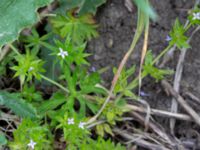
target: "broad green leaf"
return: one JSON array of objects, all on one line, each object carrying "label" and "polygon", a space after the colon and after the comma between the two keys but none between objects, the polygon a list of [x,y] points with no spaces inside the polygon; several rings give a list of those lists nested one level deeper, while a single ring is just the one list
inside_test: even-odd
[{"label": "broad green leaf", "polygon": [[[0,146],[1,146],[7,144],[7,140],[5,136],[1,133],[0,134]],[[1,148],[2,147],[0,147],[0,148]]]},{"label": "broad green leaf", "polygon": [[34,118],[38,117],[36,115],[36,109],[30,104],[26,102],[22,99],[18,98],[15,94],[11,94],[7,92],[3,91],[0,91],[0,105],[3,105],[7,107],[8,108],[9,108],[17,115],[24,118]]},{"label": "broad green leaf", "polygon": [[32,25],[38,21],[39,19],[38,15],[37,14],[37,9],[46,5],[47,5],[54,0],[1,0],[0,5],[0,48],[7,43],[12,42],[18,38],[18,34],[19,34],[21,30]]},{"label": "broad green leaf", "polygon": [[79,15],[86,14],[86,13],[90,13],[95,14],[97,9],[97,7],[98,7],[107,1],[105,0],[62,0],[60,1],[64,3],[62,4],[65,4],[67,9],[69,10],[70,9],[77,8],[78,6],[79,10]]}]

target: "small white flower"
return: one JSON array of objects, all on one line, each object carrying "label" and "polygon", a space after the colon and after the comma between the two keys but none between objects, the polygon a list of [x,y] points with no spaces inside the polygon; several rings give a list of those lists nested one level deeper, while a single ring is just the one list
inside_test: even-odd
[{"label": "small white flower", "polygon": [[37,143],[35,142],[34,142],[31,138],[30,143],[29,142],[27,146],[34,150],[34,148]]},{"label": "small white flower", "polygon": [[61,56],[64,60],[65,56],[68,56],[68,52],[63,50],[64,49],[60,48],[59,49],[60,52],[56,55]]},{"label": "small white flower", "polygon": [[84,124],[84,122],[80,122],[78,127],[82,129],[84,129],[85,122]]},{"label": "small white flower", "polygon": [[74,124],[74,119],[73,118],[69,118],[68,121],[68,125],[73,124]]},{"label": "small white flower", "polygon": [[32,72],[30,71],[34,70],[34,67],[30,67],[28,70],[28,72]]},{"label": "small white flower", "polygon": [[200,12],[196,13],[193,13],[193,20],[200,20]]}]

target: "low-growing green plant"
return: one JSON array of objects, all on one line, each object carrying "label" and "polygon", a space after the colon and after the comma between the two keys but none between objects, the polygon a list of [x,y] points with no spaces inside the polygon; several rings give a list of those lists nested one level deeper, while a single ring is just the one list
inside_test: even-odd
[{"label": "low-growing green plant", "polygon": [[32,103],[37,102],[41,102],[43,99],[41,93],[42,92],[36,91],[36,90],[34,85],[30,85],[30,86],[29,88],[28,84],[25,84],[20,94],[21,94],[21,97],[25,99],[29,102],[34,102]]},{"label": "low-growing green plant", "polygon": [[[85,50],[87,45],[87,41],[98,36],[98,32],[96,30],[98,26],[90,13],[95,13],[97,7],[105,2],[105,0],[86,1],[82,0],[73,1],[67,0],[68,1],[59,0],[70,10],[63,14],[59,14],[55,15],[49,19],[51,32],[40,36],[35,28],[31,29],[31,36],[22,36],[19,41],[23,44],[21,51],[10,44],[11,49],[14,50],[15,54],[11,53],[9,57],[3,60],[0,66],[3,74],[7,71],[5,69],[8,65],[14,73],[14,77],[18,77],[21,85],[21,90],[13,93],[5,92],[0,92],[0,105],[4,105],[17,115],[23,118],[21,122],[13,133],[13,140],[8,142],[8,146],[13,150],[34,149],[38,150],[47,149],[49,150],[54,149],[54,141],[59,140],[59,142],[64,143],[66,149],[75,150],[79,149],[84,150],[99,150],[103,149],[108,150],[125,150],[124,146],[115,143],[110,140],[105,140],[105,135],[114,138],[115,134],[112,129],[119,121],[123,121],[123,114],[128,111],[126,104],[126,99],[139,99],[134,91],[138,84],[138,77],[134,78],[136,66],[129,68],[123,68],[120,72],[114,67],[113,72],[118,75],[116,83],[110,91],[101,85],[101,78],[98,71],[89,71],[90,63],[86,60],[89,55]],[[155,64],[169,49],[175,45],[180,49],[185,48],[189,48],[188,39],[186,33],[190,27],[195,25],[200,24],[200,9],[197,7],[191,11],[188,17],[190,22],[187,26],[183,26],[180,21],[176,20],[168,37],[169,46],[162,51],[157,57],[153,57],[152,51],[147,51],[141,74],[141,78],[148,76],[155,78],[156,82],[173,73],[171,70],[157,68]],[[134,0],[138,8],[138,27],[129,52],[132,52],[144,29],[148,29],[149,22],[149,18],[156,20],[156,14],[150,5],[147,0],[142,1]],[[58,79],[54,80],[44,75],[44,63],[50,61],[40,56],[45,47],[48,54],[52,56],[52,63],[59,66]],[[40,80],[43,79],[58,87],[58,89],[53,90],[49,98],[43,97],[43,94],[37,90],[36,85],[41,84],[35,81]],[[34,9],[47,4],[52,0],[37,0],[37,4]],[[93,122],[89,122],[92,116],[97,114],[101,123]],[[14,37],[6,39],[2,42],[0,37],[0,46],[6,42],[11,41],[17,37],[14,33]],[[92,132],[95,132],[95,137],[91,136],[90,126],[96,126]],[[5,137],[0,135],[0,140],[5,145]],[[17,27],[17,31],[24,27],[24,25]],[[110,102],[108,96],[113,100]],[[34,14],[31,10],[31,16]],[[53,137],[52,133],[56,134]]]},{"label": "low-growing green plant", "polygon": [[20,38],[20,42],[21,41],[25,43],[27,48],[31,49],[32,53],[35,53],[33,54],[37,55],[42,46],[48,47],[48,48],[52,46],[49,43],[48,45],[48,40],[51,36],[51,33],[45,34],[42,36],[40,36],[38,32],[37,32],[35,28],[34,27],[31,31],[31,34],[28,36],[23,36],[23,34]]},{"label": "low-growing green plant", "polygon": [[[137,99],[137,96],[134,94],[133,89],[128,89],[127,86],[128,88],[128,83],[129,81],[127,80],[131,80],[129,78],[134,74],[135,70],[135,66],[132,66],[134,67],[128,69],[124,68],[121,73],[117,82],[115,88],[113,92],[115,95],[120,94],[122,96],[132,97],[133,99]],[[117,69],[115,68],[113,69],[114,75],[117,71]]]},{"label": "low-growing green plant", "polygon": [[78,46],[73,45],[69,36],[68,38],[66,38],[65,42],[62,42],[58,40],[55,40],[56,46],[57,47],[53,48],[53,53],[51,54],[57,56],[57,58],[62,68],[64,63],[70,66],[74,63],[77,65],[87,65],[89,64],[86,60],[85,58],[90,55],[89,54],[84,52],[86,45],[86,43],[84,43]]},{"label": "low-growing green plant", "polygon": [[98,32],[96,30],[97,26],[92,16],[93,15],[88,14],[79,16],[80,17],[75,17],[73,12],[69,12],[65,15],[67,16],[58,15],[58,16],[51,19],[51,22],[53,26],[54,32],[61,36],[63,38],[70,36],[72,44],[76,44],[78,45],[83,43],[87,40],[89,40],[94,37],[96,37],[98,36]]},{"label": "low-growing green plant", "polygon": [[18,127],[17,130],[14,131],[14,137],[13,141],[8,143],[8,144],[11,149],[12,150],[22,150],[29,149],[40,150],[44,149],[45,150],[49,150],[53,149],[52,142],[53,137],[50,131],[47,126],[43,125],[40,125],[39,123],[31,121],[30,119],[24,119]]},{"label": "low-growing green plant", "polygon": [[169,44],[172,45],[176,45],[179,49],[184,48],[188,48],[190,47],[188,43],[187,44],[188,37],[184,35],[186,31],[186,30],[182,24],[180,23],[178,19],[176,19],[176,20],[173,27],[172,32],[171,30],[170,35],[171,39]]},{"label": "low-growing green plant", "polygon": [[164,79],[164,78],[166,75],[170,75],[174,73],[173,72],[172,70],[161,69],[157,68],[153,65],[153,61],[154,59],[151,51],[148,51],[146,55],[145,62],[143,68],[144,70],[142,75],[145,76],[149,75],[154,78],[157,80],[155,81],[158,81]]},{"label": "low-growing green plant", "polygon": [[22,55],[24,54],[17,55],[15,58],[18,64],[18,65],[12,67],[12,69],[16,71],[15,75],[13,76],[15,77],[19,76],[21,85],[21,88],[24,84],[24,82],[29,81],[31,81],[33,78],[34,77],[39,80],[41,79],[41,77],[40,73],[45,72],[45,71],[42,66],[43,66],[44,62],[43,60],[37,58],[37,56],[28,49],[26,50],[26,54]]},{"label": "low-growing green plant", "polygon": [[101,149],[106,150],[125,150],[126,148],[120,144],[121,143],[116,144],[109,139],[110,140],[104,140],[104,139],[99,137],[97,140],[91,140],[89,144],[87,143],[83,143],[80,147],[81,150],[103,150]]},{"label": "low-growing green plant", "polygon": [[64,116],[65,117],[59,117],[59,116],[55,119],[57,119],[59,123],[56,129],[60,129],[61,128],[63,132],[63,136],[67,146],[66,145],[67,149],[77,149],[82,145],[80,144],[85,143],[89,142],[90,138],[89,136],[88,136],[90,132],[85,128],[85,122],[78,119],[75,115],[71,117],[70,118],[66,112]]}]

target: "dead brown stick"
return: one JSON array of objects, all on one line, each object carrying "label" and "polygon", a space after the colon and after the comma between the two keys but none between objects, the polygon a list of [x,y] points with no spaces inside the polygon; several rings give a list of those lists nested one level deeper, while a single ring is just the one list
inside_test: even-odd
[{"label": "dead brown stick", "polygon": [[[189,121],[193,121],[193,119],[189,116],[185,114],[178,113],[174,113],[166,111],[155,109],[150,109],[150,114],[153,115],[164,117],[173,118],[181,120]],[[141,107],[140,107],[133,105],[127,104],[129,105],[124,106],[127,108],[137,112],[143,113],[147,113],[147,110]]]},{"label": "dead brown stick", "polygon": [[187,92],[183,93],[197,103],[200,104],[200,99],[197,97],[192,93],[188,91]]},{"label": "dead brown stick", "polygon": [[116,127],[113,131],[117,134],[121,135],[121,136],[127,140],[132,140],[133,142],[134,143],[139,146],[147,149],[153,150],[157,149],[164,150],[169,150],[169,149],[161,145],[155,144],[149,142],[144,140],[144,139],[136,137],[134,135],[130,135],[130,134],[126,132],[128,131],[123,131],[117,128]]},{"label": "dead brown stick", "polygon": [[[172,140],[171,140],[167,134],[163,131],[162,127],[161,127],[157,125],[151,121],[148,122],[149,129],[150,129],[154,132],[160,137],[167,143],[169,144],[173,144]],[[144,124],[145,120],[145,119],[146,118],[141,115],[135,112],[133,112],[130,114],[134,116],[133,117],[137,119],[141,124]]]},{"label": "dead brown stick", "polygon": [[200,117],[188,104],[173,88],[167,81],[163,80],[161,82],[162,85],[168,93],[170,93],[178,102],[185,110],[194,120],[200,127]]}]

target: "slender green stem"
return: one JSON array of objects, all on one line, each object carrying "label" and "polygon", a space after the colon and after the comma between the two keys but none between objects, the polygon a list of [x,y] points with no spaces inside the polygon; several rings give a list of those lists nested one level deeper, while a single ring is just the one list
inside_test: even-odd
[{"label": "slender green stem", "polygon": [[186,31],[190,28],[192,24],[190,23],[185,27],[185,31]]},{"label": "slender green stem", "polygon": [[69,90],[60,84],[49,78],[41,74],[41,77],[45,80],[55,85],[66,92],[69,93]]},{"label": "slender green stem", "polygon": [[8,44],[11,49],[18,55],[20,56],[21,55],[18,51],[17,48],[16,48],[10,43]]},{"label": "slender green stem", "polygon": [[166,54],[172,46],[170,45],[168,45],[157,57],[153,60],[152,64],[154,64],[159,60],[160,60],[161,57],[164,56],[165,52]]}]

